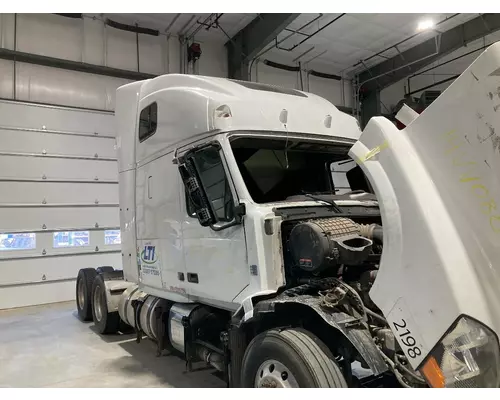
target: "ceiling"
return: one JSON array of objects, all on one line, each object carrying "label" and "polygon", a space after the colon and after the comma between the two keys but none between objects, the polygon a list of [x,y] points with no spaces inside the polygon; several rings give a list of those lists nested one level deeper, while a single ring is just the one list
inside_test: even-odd
[{"label": "ceiling", "polygon": [[[302,14],[289,25],[277,38],[278,48],[274,41],[267,46],[267,51],[261,58],[292,65],[300,61],[305,65],[323,72],[351,75],[399,54],[398,50],[402,52],[426,40],[480,15],[478,14],[398,14],[394,13],[372,14]],[[155,29],[165,34],[185,35],[201,42],[225,43],[259,14],[151,14],[104,14],[100,15],[120,22]],[[418,22],[430,18],[436,25],[435,29],[419,33],[417,29]],[[209,28],[203,24],[214,20],[215,16],[221,16],[218,20],[220,28],[213,26]],[[406,39],[408,39],[396,47],[390,47]],[[381,55],[375,54],[387,49]]]},{"label": "ceiling", "polygon": [[[289,49],[305,39],[306,35],[296,34],[288,30],[295,30],[310,35],[318,31],[315,35],[311,37],[291,51],[281,50],[270,44],[270,50],[263,56],[277,62],[292,63],[301,62],[325,72],[336,73],[353,73],[398,55],[398,50],[393,47],[377,56],[375,54],[417,34],[416,36],[398,45],[398,49],[402,52],[422,42],[454,27],[478,16],[478,14],[386,14],[325,14],[302,14],[287,27],[278,37],[278,47]],[[417,30],[418,22],[429,18],[436,24],[435,31],[430,31],[419,33]],[[362,59],[365,64],[358,64]]]}]

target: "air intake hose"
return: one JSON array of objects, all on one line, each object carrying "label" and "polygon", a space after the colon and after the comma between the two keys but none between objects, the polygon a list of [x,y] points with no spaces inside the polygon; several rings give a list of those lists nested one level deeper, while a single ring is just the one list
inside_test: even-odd
[{"label": "air intake hose", "polygon": [[380,244],[384,243],[383,242],[383,229],[381,225],[375,224],[369,224],[371,225],[363,224],[359,224],[359,234],[362,236],[372,240]]}]

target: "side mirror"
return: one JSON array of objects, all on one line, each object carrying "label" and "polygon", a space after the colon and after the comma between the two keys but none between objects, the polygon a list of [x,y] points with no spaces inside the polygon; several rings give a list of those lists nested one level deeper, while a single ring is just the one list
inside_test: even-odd
[{"label": "side mirror", "polygon": [[209,201],[192,164],[192,160],[187,159],[184,164],[179,165],[179,171],[187,192],[197,218],[201,226],[211,226],[217,222]]},{"label": "side mirror", "polygon": [[220,152],[220,146],[210,144],[188,151],[184,156],[176,160],[179,165],[179,170],[186,189],[186,193],[190,200],[195,214],[201,226],[210,226],[213,230],[218,231],[241,223],[242,217],[245,213],[245,206],[242,204],[235,206],[234,200],[226,174]]}]

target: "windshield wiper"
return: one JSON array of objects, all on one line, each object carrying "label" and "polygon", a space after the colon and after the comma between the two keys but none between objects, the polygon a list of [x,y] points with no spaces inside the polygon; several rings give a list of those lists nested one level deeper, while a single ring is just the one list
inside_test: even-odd
[{"label": "windshield wiper", "polygon": [[322,199],[314,195],[309,193],[303,192],[303,195],[306,197],[311,198],[311,199],[319,202],[323,202],[329,204],[333,210],[337,213],[343,213],[343,212],[339,207],[334,200],[328,200]]}]

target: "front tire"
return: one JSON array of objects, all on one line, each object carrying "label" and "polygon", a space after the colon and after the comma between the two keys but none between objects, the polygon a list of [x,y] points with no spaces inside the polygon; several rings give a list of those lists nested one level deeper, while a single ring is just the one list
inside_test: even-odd
[{"label": "front tire", "polygon": [[109,313],[108,310],[106,298],[106,292],[104,280],[102,275],[97,275],[93,282],[92,291],[92,311],[94,323],[97,329],[100,334],[110,334],[118,332],[120,325],[120,318],[118,312],[113,312]]},{"label": "front tire", "polygon": [[314,334],[302,329],[293,328],[281,330],[275,329],[264,332],[255,337],[248,346],[243,359],[241,374],[241,380],[243,387],[302,388],[346,388],[347,384],[339,367],[327,347]]}]

